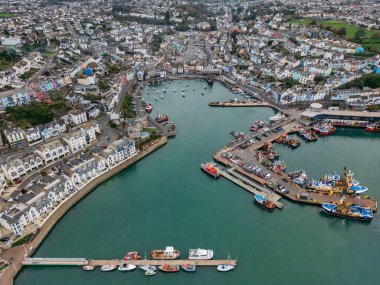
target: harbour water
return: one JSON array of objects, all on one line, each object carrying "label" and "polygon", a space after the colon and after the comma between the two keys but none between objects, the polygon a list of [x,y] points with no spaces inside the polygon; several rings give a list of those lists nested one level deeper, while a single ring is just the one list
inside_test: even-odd
[{"label": "harbour water", "polygon": [[[125,273],[116,272],[106,273],[98,271],[84,272],[81,268],[57,267],[25,267],[15,281],[15,285],[28,284],[48,285],[69,284],[166,284],[293,284],[380,284],[379,257],[380,219],[377,213],[371,223],[345,220],[324,215],[318,207],[295,204],[285,200],[285,208],[269,213],[254,205],[252,196],[237,186],[223,179],[215,180],[201,172],[199,165],[204,161],[212,159],[212,154],[232,139],[230,131],[247,131],[254,120],[266,120],[275,112],[268,108],[209,108],[206,102],[227,100],[240,95],[233,95],[218,82],[212,88],[204,81],[184,81],[164,85],[167,90],[164,99],[154,100],[155,92],[143,95],[154,105],[153,113],[166,113],[177,125],[177,136],[169,141],[166,146],[107,181],[100,186],[68,212],[52,231],[36,253],[35,257],[80,257],[106,259],[121,258],[129,250],[147,251],[171,245],[180,250],[185,257],[188,249],[197,247],[214,249],[214,258],[238,257],[238,267],[230,273],[218,273],[215,268],[199,268],[196,274],[158,274],[153,277],[145,277],[142,271]],[[380,200],[380,190],[378,186],[380,163],[379,148],[380,134],[367,134],[362,130],[338,130],[335,135],[323,138],[314,143],[303,143],[297,150],[275,145],[289,169],[305,169],[310,177],[318,178],[329,171],[342,171],[344,165],[353,170],[360,183],[369,187],[368,194]],[[181,95],[181,89],[189,84],[185,99]]]}]

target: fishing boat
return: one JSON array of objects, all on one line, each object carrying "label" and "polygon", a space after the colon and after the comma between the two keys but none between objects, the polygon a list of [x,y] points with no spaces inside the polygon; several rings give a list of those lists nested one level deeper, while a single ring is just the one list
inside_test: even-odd
[{"label": "fishing boat", "polygon": [[201,259],[205,260],[212,259],[213,257],[213,250],[209,249],[208,250],[204,249],[197,248],[199,249],[190,249],[189,252],[189,259],[193,259],[197,260]]},{"label": "fishing boat", "polygon": [[372,220],[373,216],[373,213],[371,209],[366,207],[362,207],[358,205],[354,204],[353,205],[345,204],[324,203],[322,206],[323,210],[325,213],[339,217],[353,219],[364,220],[368,220],[366,221]]},{"label": "fishing boat", "polygon": [[181,269],[186,272],[196,272],[196,265],[188,264],[183,264],[185,265],[181,265]]},{"label": "fishing boat", "polygon": [[182,93],[182,97],[185,97],[186,96],[185,93]]},{"label": "fishing boat", "polygon": [[217,266],[217,270],[220,272],[227,272],[233,270],[235,267],[231,265],[226,264],[222,264]]},{"label": "fishing boat", "polygon": [[156,271],[152,270],[146,270],[144,274],[147,276],[152,276],[156,274]]},{"label": "fishing boat", "polygon": [[204,92],[202,92],[201,95],[204,95]]},{"label": "fishing boat", "polygon": [[256,204],[257,204],[261,207],[269,211],[273,211],[275,208],[275,204],[269,201],[268,201],[266,197],[262,195],[259,195],[255,194],[254,196]]},{"label": "fishing boat", "polygon": [[359,185],[355,186],[351,186],[348,191],[348,192],[352,192],[356,194],[364,193],[364,192],[368,191],[368,188],[366,186],[362,186]]},{"label": "fishing boat", "polygon": [[153,106],[149,103],[147,104],[145,109],[146,113],[150,114],[153,110]]},{"label": "fishing boat", "polygon": [[103,265],[100,270],[104,272],[107,272],[112,271],[116,269],[116,265]]},{"label": "fishing boat", "polygon": [[180,271],[179,270],[179,266],[177,265],[173,265],[173,266],[168,264],[164,264],[164,265],[158,267],[159,269],[160,270],[164,272],[172,273]]},{"label": "fishing boat", "polygon": [[308,187],[312,189],[319,190],[323,191],[330,190],[332,189],[335,183],[333,182],[335,181],[331,181],[319,180],[321,181],[316,180],[312,180],[308,185]]},{"label": "fishing boat", "polygon": [[203,164],[201,164],[201,169],[210,175],[214,178],[219,178],[220,176],[214,163],[210,162],[209,163]]},{"label": "fishing boat", "polygon": [[365,131],[372,132],[380,132],[380,123],[373,123],[375,124],[370,124],[366,126]]},{"label": "fishing boat", "polygon": [[127,271],[132,271],[136,269],[136,265],[128,264],[122,264],[118,267],[118,271],[126,272]]},{"label": "fishing boat", "polygon": [[283,113],[279,112],[275,115],[270,117],[269,120],[271,122],[276,122],[281,120],[285,118],[285,115]]},{"label": "fishing boat", "polygon": [[167,115],[163,114],[157,114],[157,118],[156,116],[155,120],[157,123],[161,123],[169,121],[169,117]]},{"label": "fishing boat", "polygon": [[340,175],[339,175],[335,172],[333,172],[327,175],[327,180],[330,181],[339,181],[340,179]]},{"label": "fishing boat", "polygon": [[151,258],[154,259],[175,259],[179,258],[180,254],[180,251],[176,250],[171,246],[167,246],[164,251],[160,249],[158,250],[152,250],[151,253]]},{"label": "fishing boat", "polygon": [[96,268],[94,267],[96,266],[86,265],[82,267],[83,270],[88,271],[92,271]]},{"label": "fishing boat", "polygon": [[124,256],[124,260],[137,260],[141,259],[141,257],[137,251],[130,251],[132,252],[127,252],[126,256]]},{"label": "fishing boat", "polygon": [[306,180],[302,177],[300,176],[293,179],[293,180],[296,184],[300,185],[304,185],[306,182]]}]

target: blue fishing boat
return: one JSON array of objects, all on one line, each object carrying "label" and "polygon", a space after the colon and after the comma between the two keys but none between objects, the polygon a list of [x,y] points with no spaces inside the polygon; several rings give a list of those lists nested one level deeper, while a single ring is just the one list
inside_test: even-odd
[{"label": "blue fishing boat", "polygon": [[335,172],[333,172],[327,175],[327,180],[330,181],[338,181],[340,180],[340,176]]},{"label": "blue fishing boat", "polygon": [[254,196],[256,204],[257,204],[261,207],[269,211],[273,211],[275,208],[275,204],[269,201],[268,201],[266,197],[262,195],[259,195],[255,194]]},{"label": "blue fishing boat", "polygon": [[373,219],[373,213],[371,209],[366,207],[362,207],[358,205],[349,205],[341,204],[327,203],[323,203],[322,206],[324,212],[331,215],[344,218],[363,220],[367,220],[368,221]]},{"label": "blue fishing boat", "polygon": [[356,186],[352,186],[349,188],[349,192],[351,192],[351,191],[355,193],[356,194],[358,194],[366,192],[368,189],[369,188],[365,186],[361,186],[360,185]]}]

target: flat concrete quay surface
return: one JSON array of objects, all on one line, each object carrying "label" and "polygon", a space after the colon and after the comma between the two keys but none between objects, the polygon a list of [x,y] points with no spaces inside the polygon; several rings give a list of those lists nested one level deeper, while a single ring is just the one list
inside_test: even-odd
[{"label": "flat concrete quay surface", "polygon": [[237,260],[230,259],[222,260],[188,260],[186,259],[182,260],[178,259],[174,260],[127,260],[120,259],[106,260],[96,260],[81,258],[26,258],[22,263],[23,265],[44,266],[80,266],[89,265],[94,266],[113,265],[130,264],[139,266],[144,265],[153,265],[158,266],[166,264],[173,265],[178,265],[191,264],[199,266],[217,266],[222,264],[226,264],[236,266],[237,264]]},{"label": "flat concrete quay surface", "polygon": [[166,264],[171,265],[178,265],[178,266],[186,264],[191,264],[199,266],[217,266],[222,264],[226,264],[236,266],[237,264],[237,260],[228,259],[224,260],[186,260],[188,259],[183,260],[177,259],[179,260],[126,260],[118,259],[116,260],[89,260],[88,264],[93,266],[112,265],[130,264],[139,266],[140,265],[151,265],[158,266]]},{"label": "flat concrete quay surface", "polygon": [[267,103],[263,102],[252,102],[246,101],[248,102],[210,102],[207,104],[211,107],[267,107],[271,106]]}]

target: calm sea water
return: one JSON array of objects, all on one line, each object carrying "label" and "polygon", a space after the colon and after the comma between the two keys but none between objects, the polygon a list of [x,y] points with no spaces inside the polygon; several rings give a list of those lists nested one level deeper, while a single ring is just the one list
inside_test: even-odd
[{"label": "calm sea water", "polygon": [[[104,273],[99,271],[85,272],[81,268],[57,267],[25,267],[15,281],[15,285],[28,284],[44,285],[61,284],[166,284],[293,284],[380,284],[379,260],[380,220],[378,214],[371,223],[344,220],[323,215],[320,208],[295,204],[285,200],[285,209],[269,213],[254,205],[252,195],[224,179],[214,180],[200,171],[200,163],[212,159],[212,154],[232,139],[230,130],[247,131],[253,120],[267,120],[275,111],[265,108],[211,108],[206,105],[210,101],[225,100],[236,97],[217,82],[212,88],[204,82],[194,81],[182,81],[155,87],[168,89],[165,99],[156,101],[152,98],[157,92],[145,96],[154,106],[154,112],[167,113],[177,124],[177,136],[161,149],[102,184],[87,197],[68,212],[49,235],[36,253],[36,257],[80,257],[104,259],[122,258],[126,251],[137,250],[141,253],[171,245],[180,250],[186,258],[189,247],[214,248],[215,258],[237,257],[239,265],[234,271],[227,273],[218,273],[215,268],[199,268],[196,273],[158,274],[153,277],[145,277],[141,271],[125,273],[116,272]],[[304,143],[296,150],[276,145],[289,170],[304,168],[310,177],[319,177],[330,171],[342,172],[344,165],[353,170],[359,181],[370,188],[369,194],[380,200],[379,178],[380,160],[379,150],[380,134],[367,134],[361,130],[339,130],[335,135],[323,138],[315,143]],[[181,97],[181,88],[186,88],[185,84],[189,84],[185,99]],[[204,96],[200,95],[204,86],[208,86]]]}]

